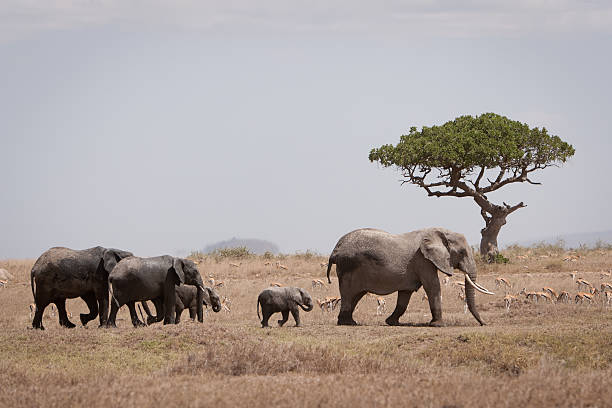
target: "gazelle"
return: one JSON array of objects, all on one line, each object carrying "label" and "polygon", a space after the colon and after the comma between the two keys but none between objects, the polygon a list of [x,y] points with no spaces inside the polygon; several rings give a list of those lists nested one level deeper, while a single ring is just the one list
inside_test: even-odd
[{"label": "gazelle", "polygon": [[576,272],[572,272],[571,274],[570,272],[570,275],[572,279],[573,282],[575,282],[576,278]]},{"label": "gazelle", "polygon": [[313,289],[318,288],[323,288],[324,286],[324,282],[320,279],[313,279],[312,282],[312,287]]},{"label": "gazelle", "polygon": [[241,263],[235,263],[231,262],[228,264],[232,267],[233,267],[237,268],[241,266]]},{"label": "gazelle", "polygon": [[219,281],[215,283],[214,287],[216,288],[220,288],[225,286],[225,285],[224,281]]},{"label": "gazelle", "polygon": [[530,291],[528,292],[527,293],[526,288],[523,288],[518,294],[525,295],[526,299],[533,301],[535,300],[537,304],[538,296],[537,292]]},{"label": "gazelle", "polygon": [[317,302],[322,311],[326,309],[331,312],[331,311],[335,309],[337,305],[341,298],[337,297],[328,297],[323,300],[317,299]]},{"label": "gazelle", "polygon": [[612,292],[610,292],[606,291],[605,293],[604,291],[605,297],[605,304],[609,306],[612,304]]},{"label": "gazelle", "polygon": [[274,282],[270,283],[270,286],[273,287],[281,287],[285,286],[281,283],[277,282]]},{"label": "gazelle", "polygon": [[228,297],[224,296],[223,297],[221,301],[222,310],[223,310],[228,313],[231,312],[231,308],[232,302]]},{"label": "gazelle", "polygon": [[510,309],[511,304],[515,302],[518,302],[518,298],[517,297],[513,295],[507,294],[503,299],[504,301],[506,310],[509,311]]},{"label": "gazelle", "polygon": [[583,303],[585,299],[588,300],[589,304],[592,302],[593,297],[590,293],[582,292],[578,292],[576,296],[575,297],[575,303],[578,303],[580,300],[580,303]]},{"label": "gazelle", "polygon": [[320,262],[320,267],[324,268],[328,266],[328,263],[326,262]]},{"label": "gazelle", "polygon": [[377,305],[377,315],[381,315],[384,312],[385,308],[386,301],[385,301],[384,297],[378,296],[380,297],[376,297]]},{"label": "gazelle", "polygon": [[578,278],[575,283],[578,285],[578,289],[580,290],[584,286],[585,288],[590,287],[592,288],[593,287],[590,282],[587,281],[581,278]]},{"label": "gazelle", "polygon": [[538,299],[543,299],[552,303],[552,295],[547,292],[536,292]]},{"label": "gazelle", "polygon": [[511,288],[512,285],[511,284],[506,278],[501,277],[497,277],[496,279],[495,277],[495,282],[496,288],[500,288],[503,284],[506,288]]},{"label": "gazelle", "polygon": [[467,313],[468,311],[468,307],[464,290],[464,287],[460,286],[459,289],[458,297],[464,304],[464,313]]},{"label": "gazelle", "polygon": [[280,261],[277,261],[276,265],[278,269],[288,270],[288,267],[287,266],[280,263]]},{"label": "gazelle", "polygon": [[[51,318],[56,316],[56,307],[54,304],[50,304],[50,308],[48,314]],[[32,319],[36,311],[36,305],[33,303],[29,305],[30,313],[30,319]],[[72,318],[72,314],[66,308],[67,315]]]},{"label": "gazelle", "polygon": [[600,287],[602,292],[605,292],[609,290],[612,291],[612,284],[608,283],[609,282],[605,282],[600,285]]},{"label": "gazelle", "polygon": [[544,292],[548,292],[555,300],[559,297],[558,296],[557,292],[553,289],[549,287],[543,287],[542,290]]},{"label": "gazelle", "polygon": [[8,283],[8,280],[0,280],[0,288],[6,287]]},{"label": "gazelle", "polygon": [[332,304],[332,310],[333,310],[339,305],[341,301],[341,297],[332,297],[330,300]]},{"label": "gazelle", "polygon": [[557,298],[557,302],[565,303],[569,303],[570,299],[570,294],[566,291],[562,291]]}]

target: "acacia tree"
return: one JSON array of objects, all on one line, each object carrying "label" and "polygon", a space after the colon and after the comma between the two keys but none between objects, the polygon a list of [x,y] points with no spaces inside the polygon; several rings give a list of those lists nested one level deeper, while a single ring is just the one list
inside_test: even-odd
[{"label": "acacia tree", "polygon": [[513,205],[492,203],[486,195],[512,183],[523,182],[538,184],[530,179],[531,172],[564,163],[575,153],[574,147],[555,136],[549,134],[545,128],[531,128],[527,125],[493,113],[486,113],[476,117],[461,116],[440,126],[424,127],[419,131],[413,126],[408,135],[402,135],[397,146],[385,145],[371,150],[369,156],[371,162],[378,162],[385,167],[393,166],[400,170],[404,179],[401,184],[410,183],[425,189],[429,196],[442,197],[471,197],[480,208],[486,226],[481,231],[480,253],[484,256],[494,257],[498,252],[497,237],[509,214],[526,206],[522,201]]}]

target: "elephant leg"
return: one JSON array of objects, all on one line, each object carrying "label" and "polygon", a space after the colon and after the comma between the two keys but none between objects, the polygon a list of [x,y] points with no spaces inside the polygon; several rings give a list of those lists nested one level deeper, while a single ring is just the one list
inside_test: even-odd
[{"label": "elephant leg", "polygon": [[189,310],[190,319],[193,320],[195,320],[197,315],[197,307],[190,307]]},{"label": "elephant leg", "polygon": [[282,320],[278,320],[278,324],[281,328],[288,320],[289,316],[289,311],[287,310],[285,310],[281,312],[282,316]]},{"label": "elephant leg", "polygon": [[422,280],[423,287],[427,295],[432,317],[430,324],[430,326],[438,327],[442,327],[442,312],[441,291],[439,279],[436,270],[433,274],[428,274],[427,278]]},{"label": "elephant leg", "polygon": [[98,303],[96,298],[93,293],[89,293],[81,297],[86,303],[89,309],[89,313],[85,314],[81,313],[80,316],[80,320],[83,326],[86,326],[88,322],[94,319],[98,314]]},{"label": "elephant leg", "polygon": [[175,324],[176,324],[180,323],[180,319],[182,314],[184,311],[184,309],[176,308],[175,311]]},{"label": "elephant leg", "polygon": [[262,308],[262,320],[261,325],[262,323],[262,328],[265,327],[269,327],[268,325],[268,321],[271,316],[273,313],[266,309],[267,308]]},{"label": "elephant leg", "polygon": [[341,302],[341,308],[338,317],[337,325],[357,325],[352,316],[353,313],[359,301],[367,292],[363,291],[355,294],[346,296],[341,292],[342,299]]},{"label": "elephant leg", "polygon": [[147,316],[147,325],[149,325],[155,322],[156,321],[156,317],[152,315],[152,314],[148,306],[147,301],[141,301],[141,305],[144,310],[144,311]]},{"label": "elephant leg", "polygon": [[296,307],[297,308],[291,309],[291,313],[296,323],[296,327],[300,327],[301,325],[299,313],[299,309]]},{"label": "elephant leg", "polygon": [[155,307],[156,313],[155,320],[152,322],[159,322],[163,320],[165,315],[165,313],[163,303],[163,297],[159,297],[152,300],[152,301]]},{"label": "elephant leg", "polygon": [[57,308],[58,312],[59,319],[60,325],[65,327],[68,328],[72,328],[76,327],[76,325],[70,321],[67,315],[66,308],[66,301],[65,297],[60,299],[56,299],[54,302]]},{"label": "elephant leg", "polygon": [[106,327],[112,327],[116,328],[116,316],[122,304],[118,304],[116,300],[114,300],[111,304],[109,317],[106,324]]},{"label": "elephant leg", "polygon": [[398,295],[396,307],[390,316],[385,320],[388,325],[395,326],[399,325],[399,318],[405,313],[413,291],[404,290],[402,291],[398,291]]},{"label": "elephant leg", "polygon": [[129,301],[131,302],[127,302],[127,303],[129,310],[132,323],[134,327],[140,327],[145,326],[144,322],[140,321],[137,315],[134,301]]},{"label": "elephant leg", "polygon": [[108,319],[109,307],[108,291],[106,291],[102,296],[98,296],[97,299],[99,307],[98,309],[99,315],[99,327],[103,327],[106,326],[106,323]]},{"label": "elephant leg", "polygon": [[164,320],[164,325],[169,324],[175,324],[175,313],[176,297],[174,280],[170,279],[170,275],[165,284],[164,291],[163,304],[165,313]]},{"label": "elephant leg", "polygon": [[42,300],[36,299],[35,304],[36,304],[36,308],[32,324],[33,329],[39,329],[44,330],[44,327],[42,322],[43,316],[44,311],[50,302],[47,300]]}]

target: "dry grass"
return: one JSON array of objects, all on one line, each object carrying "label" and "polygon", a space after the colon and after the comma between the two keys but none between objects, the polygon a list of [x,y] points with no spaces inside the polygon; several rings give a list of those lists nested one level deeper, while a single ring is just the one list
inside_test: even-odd
[{"label": "dry grass", "polygon": [[[45,316],[46,332],[31,330],[28,304],[32,302],[28,273],[34,261],[0,260],[0,267],[8,269],[17,278],[0,291],[0,406],[142,406],[163,405],[191,407],[202,406],[320,406],[330,404],[342,406],[561,406],[607,406],[612,399],[612,309],[598,303],[592,305],[534,304],[523,302],[506,311],[503,304],[504,289],[495,289],[494,279],[501,275],[512,282],[509,292],[515,294],[523,287],[533,291],[548,286],[575,294],[578,290],[569,273],[573,272],[595,285],[612,279],[600,273],[612,267],[612,251],[605,249],[568,252],[556,247],[525,249],[515,248],[508,251],[509,265],[479,265],[479,282],[496,292],[496,296],[476,298],[487,326],[480,328],[469,314],[465,314],[455,286],[443,286],[444,328],[430,328],[422,325],[431,319],[426,301],[421,300],[421,292],[415,294],[402,321],[410,324],[400,327],[387,327],[383,321],[395,305],[395,296],[387,296],[387,311],[376,316],[376,301],[365,297],[354,314],[361,327],[335,327],[336,312],[302,312],[304,328],[292,327],[261,329],[255,311],[257,293],[272,281],[306,288],[314,298],[338,295],[337,280],[321,289],[311,289],[311,280],[325,276],[324,258],[313,256],[292,256],[281,259],[288,270],[279,269],[260,258],[233,260],[205,259],[199,266],[203,275],[226,282],[219,292],[232,300],[232,312],[206,313],[203,326],[187,320],[176,326],[156,325],[139,329],[132,328],[126,308],[120,311],[117,330],[79,327],[71,330],[60,328],[56,317]],[[82,300],[67,301],[75,323],[86,308]]]}]

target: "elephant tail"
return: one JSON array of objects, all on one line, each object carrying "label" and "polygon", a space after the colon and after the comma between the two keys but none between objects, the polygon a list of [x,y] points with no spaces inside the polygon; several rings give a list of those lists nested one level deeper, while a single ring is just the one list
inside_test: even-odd
[{"label": "elephant tail", "polygon": [[257,314],[259,319],[261,320],[260,311],[260,300],[258,296],[257,307]]},{"label": "elephant tail", "polygon": [[32,268],[31,275],[31,286],[34,302],[35,304],[36,302],[36,292],[34,275],[34,271]]},{"label": "elephant tail", "polygon": [[120,305],[118,301],[114,295],[112,282],[112,278],[109,277],[108,283],[109,290],[111,297],[111,298],[119,309]]},{"label": "elephant tail", "polygon": [[336,263],[336,260],[334,255],[332,254],[329,259],[328,261],[327,270],[327,275],[328,283],[332,284],[330,277],[330,273],[332,265]]}]

